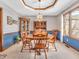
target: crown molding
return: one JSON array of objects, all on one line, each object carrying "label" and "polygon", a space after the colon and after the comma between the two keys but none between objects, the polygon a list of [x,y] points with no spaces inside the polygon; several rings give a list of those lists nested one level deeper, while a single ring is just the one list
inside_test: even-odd
[{"label": "crown molding", "polygon": [[1,2],[2,6],[0,6],[0,7],[4,9],[5,8],[7,8],[8,10],[12,10],[11,11],[19,16],[21,16],[21,14],[17,12],[12,8],[2,1]]},{"label": "crown molding", "polygon": [[[79,7],[79,3],[79,1],[77,0],[77,1],[64,10],[59,13],[58,15],[63,14],[69,13],[70,12],[76,8]],[[74,5],[78,5],[78,6],[76,6]],[[75,6],[75,7],[74,8],[74,6]]]}]

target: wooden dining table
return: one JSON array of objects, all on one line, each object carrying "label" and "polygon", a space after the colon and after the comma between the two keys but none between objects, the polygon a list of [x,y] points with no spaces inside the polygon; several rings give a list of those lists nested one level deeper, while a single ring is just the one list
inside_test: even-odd
[{"label": "wooden dining table", "polygon": [[[45,56],[45,59],[47,59],[47,53],[49,49],[49,42],[54,36],[51,34],[46,33],[48,32],[40,31],[39,32],[37,31],[36,31],[31,34],[27,34],[23,36],[25,37],[23,37],[25,41],[24,40],[25,43],[24,44],[25,46],[28,42],[29,44],[28,43],[29,51],[34,51],[35,53],[35,59],[36,59],[36,55],[41,55],[41,52],[44,52]],[[21,52],[23,49],[22,47]]]},{"label": "wooden dining table", "polygon": [[[35,40],[41,41],[42,39],[43,41],[46,40],[49,44],[49,40],[50,41],[52,37],[55,37],[53,35],[49,35],[46,37],[38,36],[40,37],[37,36],[29,35],[25,38],[27,39],[31,41],[31,42]],[[32,49],[33,49],[33,48],[32,47]]]},{"label": "wooden dining table", "polygon": [[43,40],[43,38],[47,38],[45,39],[44,40],[49,40],[53,37],[55,37],[53,35],[49,35],[46,37],[39,36],[39,38],[38,36],[28,35],[27,35],[26,39],[35,40],[37,37],[38,39],[41,38]]},{"label": "wooden dining table", "polygon": [[[39,48],[34,48],[37,47],[37,44],[34,43],[35,40],[38,40],[39,44],[41,40],[45,41],[46,40],[47,42],[49,42],[50,39],[53,37],[55,37],[53,35],[42,36],[40,35],[40,36],[27,35],[26,37],[27,40],[30,40],[31,43],[32,43],[32,47],[29,49],[35,51],[35,57],[37,52],[37,55],[41,55],[41,49],[42,49],[42,47],[44,47],[43,50],[44,50],[45,56],[46,58],[47,59],[47,55],[45,49],[49,49],[49,46],[48,46],[45,48],[44,46],[46,45],[41,45],[40,43]],[[47,45],[47,43],[46,44]],[[34,43],[34,44],[33,43]],[[48,43],[49,44],[49,43]],[[33,46],[34,45],[34,46]],[[41,47],[41,48],[40,48]]]}]

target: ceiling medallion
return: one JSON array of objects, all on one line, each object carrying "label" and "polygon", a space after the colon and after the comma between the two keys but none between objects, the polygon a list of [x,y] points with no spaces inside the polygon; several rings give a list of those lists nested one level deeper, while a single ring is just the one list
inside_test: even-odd
[{"label": "ceiling medallion", "polygon": [[[55,5],[57,1],[58,0],[21,0],[24,5],[35,10],[45,10]],[[40,3],[40,7],[39,9],[39,5]]]}]

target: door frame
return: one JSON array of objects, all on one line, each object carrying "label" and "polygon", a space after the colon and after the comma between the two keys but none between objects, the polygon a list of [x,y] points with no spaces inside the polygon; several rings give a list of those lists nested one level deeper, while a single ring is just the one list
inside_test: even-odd
[{"label": "door frame", "polygon": [[3,10],[4,9],[0,8],[0,52],[3,51],[2,45],[3,35],[3,31],[2,26],[3,22],[2,18],[3,20]]}]

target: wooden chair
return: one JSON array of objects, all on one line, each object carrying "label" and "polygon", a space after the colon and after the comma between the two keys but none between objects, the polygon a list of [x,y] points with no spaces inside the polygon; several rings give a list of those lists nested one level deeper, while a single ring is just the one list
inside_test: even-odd
[{"label": "wooden chair", "polygon": [[47,55],[46,51],[47,53],[46,49],[48,48],[47,43],[47,36],[43,35],[39,36],[34,36],[34,43],[35,47],[34,45],[35,53],[34,59],[36,59],[36,55],[41,55],[41,52],[44,52],[45,54],[45,59],[47,59]]},{"label": "wooden chair", "polygon": [[50,44],[51,42],[52,46],[54,46],[56,52],[57,50],[55,43],[57,40],[57,34],[58,32],[57,31],[53,31],[53,33],[49,41]]},{"label": "wooden chair", "polygon": [[[26,34],[28,33],[24,32],[22,34],[21,32],[21,36],[22,44],[23,44],[21,49],[21,53],[23,50],[29,50],[30,53],[31,51],[31,46],[32,48],[31,40],[30,39],[26,39],[28,35]],[[25,48],[28,47],[28,49]]]},{"label": "wooden chair", "polygon": [[[37,32],[33,32],[33,37],[40,37],[38,38],[42,37],[43,38],[44,36],[44,39],[48,37],[48,33],[46,32],[40,31],[42,32],[35,33]],[[48,41],[45,42],[49,45]],[[48,52],[48,48],[47,46],[47,50]],[[34,42],[35,42],[35,41],[34,40]]]}]

